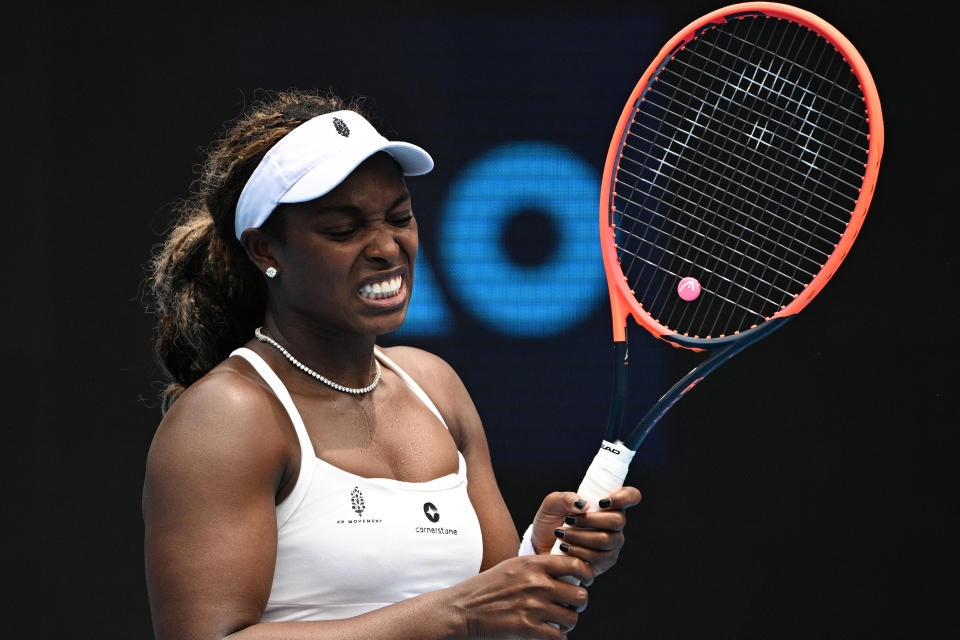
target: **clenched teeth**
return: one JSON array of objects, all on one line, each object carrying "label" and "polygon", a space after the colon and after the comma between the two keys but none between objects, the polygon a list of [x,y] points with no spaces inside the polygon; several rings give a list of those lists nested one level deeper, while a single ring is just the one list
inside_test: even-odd
[{"label": "clenched teeth", "polygon": [[388,298],[396,295],[400,289],[402,283],[402,279],[399,275],[389,280],[365,285],[360,288],[359,292],[361,296],[372,299]]}]

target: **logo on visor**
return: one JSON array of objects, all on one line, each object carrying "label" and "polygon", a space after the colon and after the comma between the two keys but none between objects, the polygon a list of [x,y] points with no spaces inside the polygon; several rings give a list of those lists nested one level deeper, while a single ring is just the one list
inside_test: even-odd
[{"label": "logo on visor", "polygon": [[341,118],[333,117],[333,123],[336,130],[339,134],[345,137],[349,137],[350,131],[345,122]]}]

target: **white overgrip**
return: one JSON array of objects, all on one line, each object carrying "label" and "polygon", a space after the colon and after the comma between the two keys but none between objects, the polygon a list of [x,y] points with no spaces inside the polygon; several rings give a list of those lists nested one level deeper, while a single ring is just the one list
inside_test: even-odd
[{"label": "white overgrip", "polygon": [[[599,509],[598,502],[623,486],[635,451],[629,449],[621,442],[612,443],[604,440],[598,452],[589,466],[577,492],[580,497],[588,501],[587,511],[594,511]],[[562,541],[557,539],[550,554],[559,555],[565,553],[559,549]],[[578,580],[568,576],[565,580],[574,584],[579,584]]]}]

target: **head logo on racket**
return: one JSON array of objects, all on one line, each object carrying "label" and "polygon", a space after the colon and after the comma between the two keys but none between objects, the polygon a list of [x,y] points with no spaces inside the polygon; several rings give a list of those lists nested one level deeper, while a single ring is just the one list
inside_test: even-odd
[{"label": "head logo on racket", "polygon": [[685,301],[693,301],[699,296],[701,289],[699,281],[695,278],[687,276],[681,279],[677,288],[678,295]]}]

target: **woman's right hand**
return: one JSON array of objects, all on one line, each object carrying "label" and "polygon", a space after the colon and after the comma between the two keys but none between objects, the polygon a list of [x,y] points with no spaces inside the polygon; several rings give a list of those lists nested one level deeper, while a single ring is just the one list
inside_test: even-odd
[{"label": "woman's right hand", "polygon": [[[593,581],[593,572],[586,563],[575,557],[559,555],[533,555],[507,559],[486,571],[451,588],[449,593],[453,605],[463,619],[467,638],[502,639],[540,639],[551,640],[564,639],[577,622],[579,613],[585,610],[588,598],[586,589]],[[579,578],[582,586],[571,584],[561,579],[564,575]]]}]

